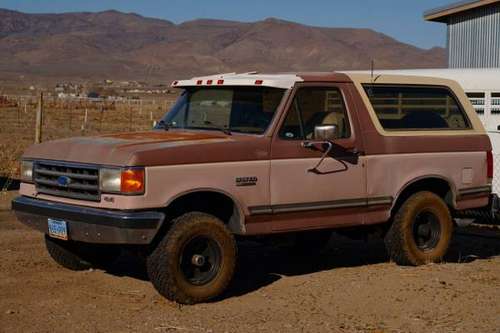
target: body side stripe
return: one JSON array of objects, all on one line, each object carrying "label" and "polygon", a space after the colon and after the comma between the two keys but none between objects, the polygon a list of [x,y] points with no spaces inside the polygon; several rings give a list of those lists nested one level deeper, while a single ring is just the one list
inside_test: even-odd
[{"label": "body side stripe", "polygon": [[288,204],[269,206],[259,206],[249,207],[249,211],[251,215],[272,214],[291,212],[322,210],[355,207],[365,207],[377,205],[391,205],[393,201],[393,197],[374,197],[372,198],[365,198],[341,200],[309,203]]}]

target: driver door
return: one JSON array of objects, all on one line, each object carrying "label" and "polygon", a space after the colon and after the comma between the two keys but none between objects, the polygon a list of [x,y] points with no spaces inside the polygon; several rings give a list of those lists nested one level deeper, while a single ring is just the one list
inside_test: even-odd
[{"label": "driver door", "polygon": [[[329,84],[315,85],[303,84],[296,87],[284,117],[280,121],[277,132],[273,135],[271,154],[271,174],[270,181],[271,207],[273,211],[273,230],[300,230],[362,223],[364,210],[366,206],[366,179],[364,157],[359,154],[362,150],[362,143],[357,135],[357,121],[349,108],[351,96],[346,93],[345,84]],[[311,149],[307,143],[314,141],[314,128],[318,125],[337,125],[337,135],[330,153],[316,169],[313,169],[319,162],[328,145],[315,143]]]}]

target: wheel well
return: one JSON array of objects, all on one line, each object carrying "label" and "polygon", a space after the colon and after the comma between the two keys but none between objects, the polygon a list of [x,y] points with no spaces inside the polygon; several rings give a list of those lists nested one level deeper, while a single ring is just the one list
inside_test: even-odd
[{"label": "wheel well", "polygon": [[171,220],[188,212],[197,211],[213,215],[220,219],[228,226],[230,230],[236,233],[241,232],[240,219],[240,215],[239,210],[233,199],[223,193],[212,191],[200,191],[185,194],[172,201],[165,209],[166,219]]},{"label": "wheel well", "polygon": [[165,214],[165,220],[152,242],[147,249],[148,252],[152,251],[159,243],[164,236],[169,230],[172,220],[188,212],[201,212],[213,215],[223,221],[232,233],[239,234],[244,233],[244,229],[239,208],[232,198],[222,193],[213,191],[199,191],[185,194],[175,199],[162,210]]},{"label": "wheel well", "polygon": [[428,178],[421,179],[407,185],[404,189],[398,196],[396,201],[392,209],[392,216],[396,212],[403,203],[413,194],[422,191],[428,191],[433,193],[441,197],[450,208],[453,208],[454,204],[453,192],[449,183],[445,180],[440,178],[434,177],[430,177]]}]

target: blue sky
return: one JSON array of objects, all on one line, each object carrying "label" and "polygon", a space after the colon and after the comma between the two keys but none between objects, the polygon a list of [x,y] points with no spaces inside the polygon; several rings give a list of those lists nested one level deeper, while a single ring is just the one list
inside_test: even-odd
[{"label": "blue sky", "polygon": [[126,12],[134,12],[144,16],[162,18],[178,23],[198,18],[212,18],[245,21],[255,21],[270,17],[275,17],[311,25],[334,27],[355,27],[370,28],[387,34],[401,41],[409,43],[425,48],[436,46],[445,46],[446,36],[446,29],[444,24],[423,21],[422,14],[426,10],[448,4],[454,0],[287,0],[239,0],[131,0],[116,1],[108,0],[87,0],[83,1],[67,0],[0,0],[0,7],[26,12],[35,13],[69,12],[74,11],[98,11],[110,9],[114,9]]}]

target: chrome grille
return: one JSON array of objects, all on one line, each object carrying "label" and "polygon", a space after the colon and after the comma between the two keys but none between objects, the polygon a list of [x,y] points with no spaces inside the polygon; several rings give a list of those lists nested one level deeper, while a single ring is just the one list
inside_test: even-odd
[{"label": "chrome grille", "polygon": [[36,187],[38,193],[70,198],[85,200],[96,201],[100,201],[99,180],[99,168],[86,165],[80,165],[68,163],[46,162],[37,161],[34,165],[34,180]]}]

